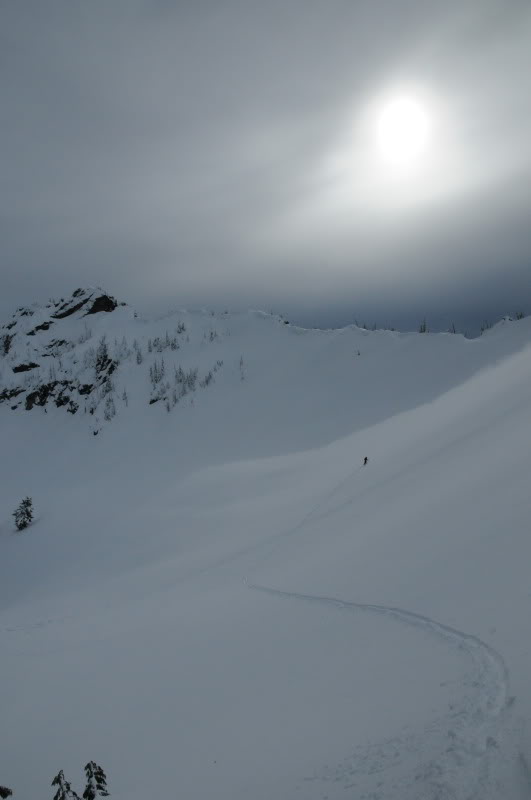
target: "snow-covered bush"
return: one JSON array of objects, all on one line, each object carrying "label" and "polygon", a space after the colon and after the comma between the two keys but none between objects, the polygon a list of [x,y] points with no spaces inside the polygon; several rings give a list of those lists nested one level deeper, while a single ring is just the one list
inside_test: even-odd
[{"label": "snow-covered bush", "polygon": [[83,333],[79,336],[78,340],[78,344],[82,344],[87,341],[92,337],[92,330],[88,327],[86,323],[85,324]]},{"label": "snow-covered bush", "polygon": [[196,390],[196,386],[198,373],[198,368],[192,368],[187,372],[184,371],[180,365],[174,372],[174,382],[180,389],[179,393],[182,397],[189,392],[193,392]]},{"label": "snow-covered bush", "polygon": [[116,414],[116,409],[113,398],[109,395],[105,401],[104,412],[104,419],[109,422]]},{"label": "snow-covered bush", "polygon": [[150,368],[149,374],[151,383],[153,388],[162,381],[165,375],[165,364],[162,358],[160,363],[155,359],[154,364]]},{"label": "snow-covered bush", "polygon": [[210,370],[205,376],[199,383],[199,384],[201,388],[206,388],[213,380],[214,379],[212,370]]},{"label": "snow-covered bush", "polygon": [[114,384],[112,380],[108,375],[106,377],[101,385],[101,396],[102,398],[114,392],[115,388]]},{"label": "snow-covered bush", "polygon": [[114,360],[118,363],[120,363],[130,358],[131,354],[131,350],[129,346],[125,336],[124,335],[119,343],[115,340]]},{"label": "snow-covered bush", "polygon": [[23,530],[33,521],[33,506],[32,499],[28,496],[21,501],[19,505],[13,513],[17,530]]},{"label": "snow-covered bush", "polygon": [[106,340],[105,335],[100,339],[96,353],[95,366],[95,370],[97,375],[101,374],[107,367],[110,362]]},{"label": "snow-covered bush", "polygon": [[96,361],[96,351],[94,347],[90,347],[83,353],[83,369],[95,369]]}]

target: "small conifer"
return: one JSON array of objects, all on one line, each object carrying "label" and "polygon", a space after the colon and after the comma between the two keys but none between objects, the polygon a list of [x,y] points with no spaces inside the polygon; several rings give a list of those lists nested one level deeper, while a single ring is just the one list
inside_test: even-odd
[{"label": "small conifer", "polygon": [[83,800],[97,800],[98,797],[104,797],[110,795],[107,789],[106,776],[102,768],[93,761],[89,761],[85,767],[86,781],[87,781],[85,790],[83,794]]},{"label": "small conifer", "polygon": [[71,789],[71,785],[65,778],[63,770],[60,770],[53,780],[51,785],[58,787],[53,799],[54,800],[79,800],[79,797],[75,791]]},{"label": "small conifer", "polygon": [[33,506],[32,499],[28,496],[23,499],[13,513],[17,530],[23,530],[33,521]]}]

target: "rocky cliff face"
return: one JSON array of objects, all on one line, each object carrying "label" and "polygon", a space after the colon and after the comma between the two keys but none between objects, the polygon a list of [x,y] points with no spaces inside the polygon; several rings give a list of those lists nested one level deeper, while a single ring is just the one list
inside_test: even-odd
[{"label": "rocky cliff face", "polygon": [[140,320],[131,308],[98,288],[78,289],[68,298],[18,309],[10,320],[0,327],[0,404],[22,412],[40,408],[47,412],[51,408],[59,408],[73,415],[79,412],[85,416],[94,435],[134,398],[137,406],[162,405],[169,412],[178,404],[190,401],[197,390],[209,386],[223,363],[216,347],[221,338],[212,327],[210,315],[201,317],[195,326],[194,341],[190,343],[187,326],[177,314],[150,321]]},{"label": "rocky cliff face", "polygon": [[17,309],[11,320],[0,327],[0,403],[8,403],[13,410],[22,407],[30,411],[35,405],[44,407],[51,403],[74,414],[79,408],[81,399],[92,394],[106,382],[116,366],[108,355],[100,358],[96,369],[89,363],[90,359],[79,348],[93,337],[89,322],[97,315],[112,313],[120,306],[117,300],[98,288],[79,289],[75,290],[69,298]]}]

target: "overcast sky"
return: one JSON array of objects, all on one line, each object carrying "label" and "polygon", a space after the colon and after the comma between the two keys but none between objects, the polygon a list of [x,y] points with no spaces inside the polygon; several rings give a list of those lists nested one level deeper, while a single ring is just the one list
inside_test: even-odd
[{"label": "overcast sky", "polygon": [[[423,315],[437,328],[455,321],[464,328],[518,309],[531,313],[531,3],[527,0],[109,0],[0,0],[0,123],[1,151],[0,239],[2,248],[1,319],[19,306],[96,283],[148,313],[179,305],[275,310],[305,324],[336,325],[354,320],[412,328]],[[396,97],[414,99],[429,127],[420,153],[403,165],[387,161],[378,134],[383,112]]]}]

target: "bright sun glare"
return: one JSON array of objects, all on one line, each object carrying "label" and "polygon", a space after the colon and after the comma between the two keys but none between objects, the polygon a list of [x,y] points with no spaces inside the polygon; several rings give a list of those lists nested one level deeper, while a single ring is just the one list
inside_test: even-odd
[{"label": "bright sun glare", "polygon": [[389,161],[397,165],[405,165],[414,161],[422,154],[426,147],[429,131],[429,119],[421,104],[413,98],[404,96],[395,98],[387,103],[380,112],[377,125],[378,144],[384,157]]}]

